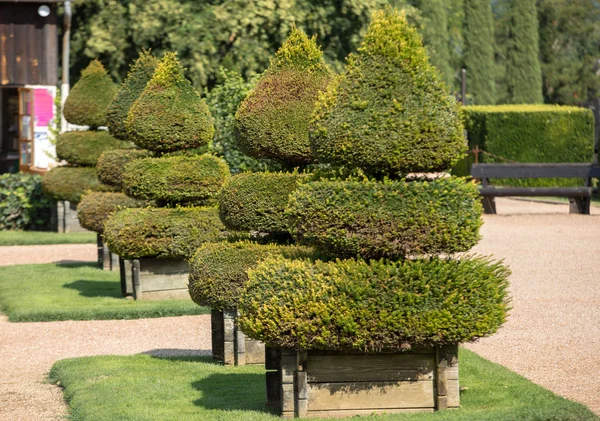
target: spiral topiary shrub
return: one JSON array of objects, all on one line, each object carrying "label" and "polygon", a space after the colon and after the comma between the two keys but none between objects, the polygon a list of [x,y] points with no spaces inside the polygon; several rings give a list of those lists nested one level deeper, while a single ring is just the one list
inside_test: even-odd
[{"label": "spiral topiary shrub", "polygon": [[61,201],[65,200],[74,203],[78,203],[86,192],[95,191],[111,191],[115,189],[110,186],[102,184],[98,179],[96,169],[88,167],[57,167],[47,172],[43,177],[42,184],[44,193],[53,200]]},{"label": "spiral topiary shrub", "polygon": [[153,155],[150,151],[138,149],[113,149],[105,152],[98,158],[97,165],[98,177],[101,182],[121,189],[123,182],[122,178],[125,167],[128,163],[134,160],[144,158],[150,157]]},{"label": "spiral topiary shrub", "polygon": [[218,199],[220,217],[227,228],[236,231],[256,231],[264,233],[272,233],[276,234],[288,232],[287,219],[284,212],[287,205],[290,193],[294,191],[302,180],[306,180],[309,176],[296,173],[280,173],[244,173],[234,176],[223,186]]},{"label": "spiral topiary shrub", "polygon": [[475,185],[466,182],[461,178],[447,178],[430,181],[389,181],[385,182],[363,181],[325,181],[313,182],[302,185],[291,195],[287,213],[290,218],[290,229],[295,239],[302,243],[313,245],[323,252],[333,256],[346,257],[360,256],[369,259],[389,258],[398,259],[414,255],[463,252],[468,250],[478,242],[482,211],[479,194]]},{"label": "spiral topiary shrub", "polygon": [[150,80],[158,64],[158,60],[151,55],[150,51],[143,50],[136,61],[132,64],[126,77],[107,109],[106,116],[107,125],[110,132],[115,138],[125,140],[129,139],[129,134],[125,122],[131,107],[141,94]]},{"label": "spiral topiary shrub", "polygon": [[102,130],[96,131],[76,131],[66,132],[59,135],[56,142],[56,153],[59,159],[68,161],[70,165],[81,166],[95,166],[101,154],[107,150],[132,146],[131,143],[118,140],[113,137],[107,132]]},{"label": "spiral topiary shrub", "polygon": [[225,229],[218,218],[218,212],[215,208],[185,207],[175,208],[145,208],[127,209],[117,212],[108,219],[104,226],[104,239],[110,250],[125,259],[138,259],[144,257],[175,258],[189,259],[203,243],[218,241],[226,237]]},{"label": "spiral topiary shrub", "polygon": [[80,80],[74,84],[68,96],[63,109],[64,117],[69,123],[79,125],[85,125],[95,128],[106,124],[106,111],[118,89],[102,65],[98,60],[94,60],[82,71]]},{"label": "spiral topiary shrub", "polygon": [[305,165],[313,161],[308,134],[309,119],[319,92],[326,88],[334,75],[325,63],[321,52],[316,43],[315,36],[311,40],[300,30],[293,27],[290,34],[255,87],[241,104],[237,112],[234,129],[238,146],[245,154],[258,158],[270,158],[292,166]]},{"label": "spiral topiary shrub", "polygon": [[403,14],[378,12],[374,16],[358,52],[349,56],[345,72],[334,83],[330,84],[326,93],[320,97],[316,105],[311,124],[311,146],[316,158],[321,162],[352,167],[358,167],[375,176],[387,175],[397,177],[410,172],[443,171],[448,169],[466,153],[466,144],[456,102],[447,92],[439,73],[427,60],[427,54],[415,29],[409,26]]},{"label": "spiral topiary shrub", "polygon": [[198,205],[206,204],[214,201],[223,183],[229,178],[230,174],[227,164],[220,158],[211,155],[190,156],[183,156],[135,159],[126,165],[122,180],[127,194],[134,197],[155,200],[165,203],[193,204]]},{"label": "spiral topiary shrub", "polygon": [[110,192],[92,192],[84,195],[77,207],[77,215],[80,222],[81,226],[89,230],[102,234],[104,230],[104,224],[111,215],[120,210],[130,208],[136,208],[146,206],[147,202],[134,199],[129,197],[122,193]]},{"label": "spiral topiary shrub", "polygon": [[248,271],[249,281],[242,292],[240,327],[247,334],[272,346],[296,349],[313,349],[366,352],[405,351],[415,345],[450,344],[473,340],[494,333],[505,321],[509,303],[506,297],[508,270],[498,263],[480,257],[470,257],[459,260],[436,258],[398,261],[400,262],[349,260],[324,263],[304,260],[268,259]]},{"label": "spiral topiary shrub", "polygon": [[183,70],[176,57],[176,53],[166,53],[158,65],[152,77],[141,94],[131,107],[125,123],[132,141],[136,143],[139,147],[153,151],[166,152],[200,147],[208,144],[214,135],[214,122],[207,105],[183,74]]},{"label": "spiral topiary shrub", "polygon": [[268,257],[281,256],[292,259],[299,258],[309,258],[313,256],[312,249],[300,246],[286,246],[274,244],[263,245],[245,241],[229,243],[225,242],[204,244],[193,256],[190,260],[189,291],[193,301],[202,306],[208,306],[215,310],[233,309],[237,307],[242,287],[247,280],[247,270],[254,267],[261,261]]}]

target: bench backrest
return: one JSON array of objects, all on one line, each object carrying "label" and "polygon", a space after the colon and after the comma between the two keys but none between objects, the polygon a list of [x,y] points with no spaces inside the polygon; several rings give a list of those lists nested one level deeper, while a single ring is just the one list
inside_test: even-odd
[{"label": "bench backrest", "polygon": [[473,164],[471,168],[471,176],[478,179],[501,178],[583,178],[587,179],[600,177],[600,166],[592,166],[591,164],[579,163],[564,163],[520,164]]}]

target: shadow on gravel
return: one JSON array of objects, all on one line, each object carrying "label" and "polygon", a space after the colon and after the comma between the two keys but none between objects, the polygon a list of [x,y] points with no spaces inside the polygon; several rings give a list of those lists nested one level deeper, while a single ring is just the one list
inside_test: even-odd
[{"label": "shadow on gravel", "polygon": [[111,281],[100,281],[78,280],[64,285],[64,288],[77,290],[80,296],[94,298],[101,297],[122,298],[119,282]]}]

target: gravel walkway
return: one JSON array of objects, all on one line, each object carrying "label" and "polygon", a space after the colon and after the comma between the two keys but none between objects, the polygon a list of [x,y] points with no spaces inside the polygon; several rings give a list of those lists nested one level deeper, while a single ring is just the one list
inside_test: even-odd
[{"label": "gravel walkway", "polygon": [[61,245],[10,246],[6,247],[0,247],[0,266],[26,264],[51,263],[56,262],[65,263],[83,261],[92,261],[97,260],[97,246],[94,244],[65,244]]},{"label": "gravel walkway", "polygon": [[[598,259],[600,247],[600,208],[593,208],[593,216],[568,215],[568,205],[552,205],[504,199],[497,200],[498,215],[484,217],[483,238],[474,251],[481,254],[492,254],[505,260],[512,270],[511,285],[513,309],[507,324],[496,335],[467,346],[472,350],[521,374],[558,394],[583,403],[600,415],[600,378],[597,374],[600,366],[600,354],[596,351],[600,346],[600,278],[598,274]],[[58,420],[67,413],[59,388],[45,383],[45,376],[55,361],[65,358],[92,355],[117,354],[121,355],[148,352],[177,355],[194,353],[207,354],[210,347],[210,317],[205,315],[170,318],[115,321],[91,321],[39,323],[9,323],[0,315],[0,421]],[[64,260],[95,260],[95,245],[24,246],[36,263]],[[22,251],[6,251],[17,247],[0,247],[0,265],[10,256],[10,264],[27,263],[18,259]],[[63,249],[75,254],[66,256]]]}]

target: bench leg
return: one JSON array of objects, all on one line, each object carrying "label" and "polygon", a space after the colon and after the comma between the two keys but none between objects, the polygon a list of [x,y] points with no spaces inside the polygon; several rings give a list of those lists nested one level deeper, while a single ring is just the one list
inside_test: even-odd
[{"label": "bench leg", "polygon": [[484,209],[484,213],[487,214],[496,214],[496,209],[495,198],[493,197],[486,196],[482,196],[481,201],[482,199],[482,204]]},{"label": "bench leg", "polygon": [[569,198],[569,214],[585,214],[590,215],[590,198]]}]

